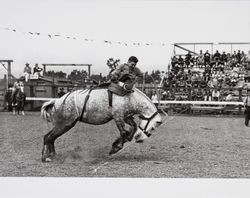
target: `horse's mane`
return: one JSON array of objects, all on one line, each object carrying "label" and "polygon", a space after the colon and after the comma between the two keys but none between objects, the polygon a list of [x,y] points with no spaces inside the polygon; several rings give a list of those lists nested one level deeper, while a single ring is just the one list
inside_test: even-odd
[{"label": "horse's mane", "polygon": [[137,92],[142,96],[148,100],[152,105],[153,103],[153,105],[155,108],[155,110],[157,110],[155,106],[151,99],[148,97],[141,91],[137,88],[134,88],[136,91]]}]

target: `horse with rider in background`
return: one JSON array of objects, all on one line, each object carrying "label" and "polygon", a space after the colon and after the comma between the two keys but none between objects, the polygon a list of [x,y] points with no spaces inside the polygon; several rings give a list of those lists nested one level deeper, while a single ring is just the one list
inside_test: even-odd
[{"label": "horse with rider in background", "polygon": [[22,115],[25,115],[24,111],[24,107],[26,100],[26,96],[24,92],[24,85],[22,81],[22,78],[18,79],[17,79],[12,88],[11,94],[11,98],[10,98],[13,111],[14,116],[17,112],[18,115],[21,111]]},{"label": "horse with rider in background", "polygon": [[22,115],[25,115],[24,108],[26,100],[26,96],[22,87],[21,88],[17,88],[16,91],[16,93],[14,95],[12,105],[13,103],[13,114],[15,115],[17,112],[18,116],[21,111]]}]

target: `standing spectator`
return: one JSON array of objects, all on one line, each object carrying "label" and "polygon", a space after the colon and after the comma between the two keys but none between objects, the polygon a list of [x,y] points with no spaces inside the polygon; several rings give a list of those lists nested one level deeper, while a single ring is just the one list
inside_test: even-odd
[{"label": "standing spectator", "polygon": [[236,58],[237,56],[236,52],[235,50],[231,56],[231,58]]},{"label": "standing spectator", "polygon": [[250,113],[250,90],[247,90],[247,95],[243,102],[244,102],[245,110],[244,112],[245,116],[245,125],[248,126],[249,125]]},{"label": "standing spectator", "polygon": [[215,101],[219,101],[220,93],[220,92],[216,87],[212,92],[212,100]]},{"label": "standing spectator", "polygon": [[65,88],[60,88],[60,92],[59,90],[58,95],[59,98],[63,96],[65,94],[64,89]]},{"label": "standing spectator", "polygon": [[36,74],[37,72],[38,76],[41,76],[40,73],[43,69],[39,67],[37,63],[36,63],[34,68],[33,69],[33,74]]},{"label": "standing spectator", "polygon": [[31,66],[30,68],[29,63],[26,63],[24,68],[24,72],[25,82],[29,82],[28,81],[30,77],[31,71]]},{"label": "standing spectator", "polygon": [[192,58],[191,52],[189,51],[187,55],[186,53],[185,59],[185,63],[188,67],[190,64],[190,62]]},{"label": "standing spectator", "polygon": [[245,60],[247,64],[247,67],[250,68],[250,51],[249,49],[247,56],[246,54]]},{"label": "standing spectator", "polygon": [[241,57],[242,59],[241,55],[241,51],[239,49],[236,55],[237,63],[241,63]]},{"label": "standing spectator", "polygon": [[227,64],[227,56],[224,50],[221,56],[221,62],[225,64],[226,62]]},{"label": "standing spectator", "polygon": [[210,54],[207,49],[206,52],[204,54],[204,64],[207,65],[208,64],[209,66],[210,62]]},{"label": "standing spectator", "polygon": [[202,66],[200,65],[204,65],[204,56],[202,50],[200,50],[200,53],[197,58],[197,65]]},{"label": "standing spectator", "polygon": [[213,57],[213,58],[216,63],[216,65],[217,65],[220,59],[221,55],[217,49],[216,52]]}]

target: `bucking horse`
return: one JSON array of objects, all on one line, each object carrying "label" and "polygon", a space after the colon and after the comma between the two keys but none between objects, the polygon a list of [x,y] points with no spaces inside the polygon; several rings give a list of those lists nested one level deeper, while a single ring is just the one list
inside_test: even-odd
[{"label": "bucking horse", "polygon": [[[106,86],[101,86],[83,90],[77,90],[66,94],[62,97],[56,100],[52,100],[44,103],[41,109],[41,116],[46,120],[53,123],[53,129],[44,136],[42,154],[42,162],[51,162],[56,153],[54,144],[56,139],[71,129],[78,121],[81,122],[96,125],[101,125],[113,120],[115,121],[116,125],[121,135],[113,142],[111,150],[109,153],[111,155],[121,150],[125,142],[134,140],[137,142],[141,142],[150,136],[152,131],[162,123],[162,119],[155,106],[151,100],[142,92],[138,89],[134,87],[124,95],[118,95]],[[138,115],[139,119],[139,127],[137,127],[137,123],[133,120],[135,115]],[[130,126],[128,131],[126,124]]]}]

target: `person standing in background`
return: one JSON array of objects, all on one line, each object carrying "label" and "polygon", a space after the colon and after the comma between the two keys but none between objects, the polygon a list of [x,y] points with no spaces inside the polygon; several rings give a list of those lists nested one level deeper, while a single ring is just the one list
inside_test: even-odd
[{"label": "person standing in background", "polygon": [[29,63],[26,63],[24,68],[24,72],[25,82],[29,82],[28,81],[30,78],[31,70],[31,66],[30,68]]},{"label": "person standing in background", "polygon": [[39,67],[37,63],[36,63],[34,68],[33,69],[33,74],[38,74],[38,76],[42,76],[41,75],[40,73],[43,69]]}]

